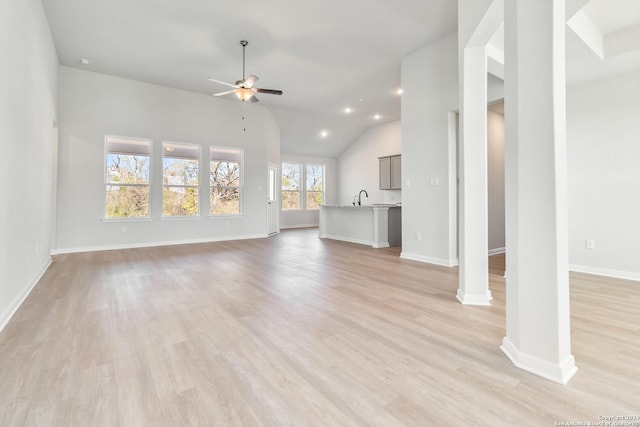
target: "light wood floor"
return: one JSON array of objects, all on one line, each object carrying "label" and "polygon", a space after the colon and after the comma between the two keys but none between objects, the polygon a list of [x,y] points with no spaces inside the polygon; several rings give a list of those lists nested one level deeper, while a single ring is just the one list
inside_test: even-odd
[{"label": "light wood floor", "polygon": [[640,283],[571,274],[573,352],[580,370],[566,387],[516,369],[499,349],[505,331],[503,257],[492,257],[490,282],[494,298],[492,307],[464,307],[456,301],[457,271],[399,259],[399,248],[373,249],[358,245],[317,239],[317,230],[294,230],[268,239],[88,253],[58,256],[36,288],[0,336],[0,426],[406,426],[553,426],[555,421],[598,421],[598,416],[637,415],[640,420]]}]

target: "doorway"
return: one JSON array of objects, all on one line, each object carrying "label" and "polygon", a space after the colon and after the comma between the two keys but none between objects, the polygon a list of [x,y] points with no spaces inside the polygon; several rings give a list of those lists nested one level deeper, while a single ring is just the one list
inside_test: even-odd
[{"label": "doorway", "polygon": [[267,234],[270,236],[279,233],[279,205],[278,200],[279,166],[270,163],[268,166],[268,187],[267,210]]},{"label": "doorway", "polygon": [[[489,274],[504,276],[506,247],[505,240],[505,174],[504,153],[505,139],[504,116],[504,98],[487,103],[487,196],[488,222],[487,226],[488,238]],[[454,151],[454,155],[450,156],[451,162],[453,190],[452,199],[457,205],[451,209],[455,217],[454,228],[450,234],[450,246],[453,251],[451,255],[456,260],[459,256],[459,246],[461,213],[459,208],[462,202],[461,174],[462,166],[460,155],[461,150],[459,132],[460,116],[458,111],[451,111],[449,115],[449,132],[450,150]]]}]

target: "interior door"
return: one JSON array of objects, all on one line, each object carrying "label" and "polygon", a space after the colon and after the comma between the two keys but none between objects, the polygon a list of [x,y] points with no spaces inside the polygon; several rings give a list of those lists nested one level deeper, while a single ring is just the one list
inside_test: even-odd
[{"label": "interior door", "polygon": [[267,220],[267,234],[272,235],[279,232],[279,205],[278,201],[279,175],[279,169],[277,165],[269,164],[268,171],[268,181]]}]

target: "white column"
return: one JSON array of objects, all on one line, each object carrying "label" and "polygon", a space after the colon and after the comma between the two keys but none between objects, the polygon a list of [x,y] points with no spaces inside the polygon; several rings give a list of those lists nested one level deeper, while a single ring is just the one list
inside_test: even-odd
[{"label": "white column", "polygon": [[461,124],[460,140],[461,200],[459,229],[460,233],[459,260],[459,288],[457,294],[458,300],[464,304],[481,305],[489,305],[492,298],[488,282],[488,245],[487,146],[487,66],[486,46],[464,47],[461,56]]},{"label": "white column", "polygon": [[501,348],[516,366],[564,385],[576,371],[574,358],[571,354],[568,269],[566,163],[565,74],[565,0],[510,0],[505,2],[505,116],[506,138],[505,150],[506,166],[506,238],[507,258],[506,299],[507,331]]},{"label": "white column", "polygon": [[389,207],[372,207],[373,223],[373,241],[372,248],[384,248],[389,247],[388,234],[388,227],[389,219],[388,215],[389,211]]},{"label": "white column", "polygon": [[319,217],[319,238],[325,238],[327,233],[327,217],[328,213],[327,211],[327,207],[326,207],[322,205],[320,206]]}]

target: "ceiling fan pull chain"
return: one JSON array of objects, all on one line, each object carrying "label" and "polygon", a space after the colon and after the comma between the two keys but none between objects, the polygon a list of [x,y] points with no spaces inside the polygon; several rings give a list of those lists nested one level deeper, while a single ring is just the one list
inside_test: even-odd
[{"label": "ceiling fan pull chain", "polygon": [[246,102],[243,102],[242,105],[242,114],[241,118],[242,120],[243,132],[246,132],[246,118],[245,120],[246,112]]}]

